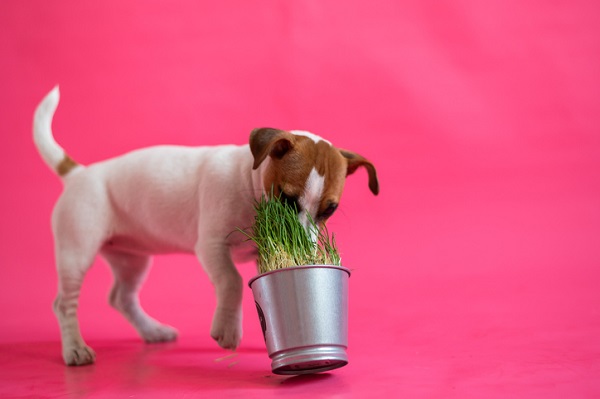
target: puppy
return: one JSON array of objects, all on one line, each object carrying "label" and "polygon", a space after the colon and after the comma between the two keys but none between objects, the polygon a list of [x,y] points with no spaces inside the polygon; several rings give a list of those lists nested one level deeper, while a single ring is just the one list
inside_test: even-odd
[{"label": "puppy", "polygon": [[360,167],[367,168],[369,189],[376,195],[380,191],[376,170],[370,161],[355,153],[335,148],[330,142],[308,132],[262,128],[251,131],[248,145],[239,146],[229,145],[209,147],[158,146],[139,150],[85,167],[72,160],[54,140],[51,129],[52,119],[59,101],[59,91],[57,86],[44,98],[35,111],[33,129],[35,143],[44,161],[64,182],[64,190],[53,209],[52,222],[58,278],[58,293],[53,307],[60,326],[63,358],[67,365],[83,365],[95,362],[95,353],[85,342],[81,334],[77,317],[78,299],[84,277],[98,253],[108,262],[114,275],[114,283],[109,296],[110,304],[124,315],[146,342],[160,342],[176,340],[177,330],[149,316],[139,304],[138,292],[148,272],[152,254],[177,252],[195,254],[215,288],[217,302],[210,333],[222,348],[236,349],[242,336],[242,278],[233,264],[256,258],[256,251],[241,234],[231,234],[238,227],[252,226],[254,216],[253,201],[272,191],[297,205],[299,220],[308,228],[309,216],[321,225],[334,213],[339,203],[346,177]]}]

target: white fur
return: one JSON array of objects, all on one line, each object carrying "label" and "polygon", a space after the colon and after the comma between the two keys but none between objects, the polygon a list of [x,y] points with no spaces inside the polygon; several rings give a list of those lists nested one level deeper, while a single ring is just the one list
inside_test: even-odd
[{"label": "white fur", "polygon": [[318,232],[310,228],[311,224],[308,216],[309,214],[313,221],[316,220],[319,205],[323,195],[325,182],[325,177],[318,174],[317,170],[313,167],[305,184],[304,194],[299,199],[299,203],[301,211],[298,216],[301,223],[309,233],[314,242],[316,240]]}]

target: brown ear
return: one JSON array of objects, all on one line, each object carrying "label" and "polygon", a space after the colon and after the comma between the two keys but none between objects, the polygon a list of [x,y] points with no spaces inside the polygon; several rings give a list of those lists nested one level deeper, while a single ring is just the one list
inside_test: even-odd
[{"label": "brown ear", "polygon": [[265,158],[269,155],[276,158],[282,158],[292,147],[292,141],[293,137],[290,133],[278,129],[268,128],[257,128],[251,132],[249,141],[250,147],[254,160],[253,169],[257,169],[259,165],[263,162]]},{"label": "brown ear", "polygon": [[379,184],[377,176],[376,170],[373,164],[365,158],[360,155],[356,153],[344,150],[340,150],[340,152],[344,157],[347,161],[347,176],[353,173],[360,167],[365,167],[368,173],[369,185],[369,189],[374,195],[378,195],[379,191]]}]

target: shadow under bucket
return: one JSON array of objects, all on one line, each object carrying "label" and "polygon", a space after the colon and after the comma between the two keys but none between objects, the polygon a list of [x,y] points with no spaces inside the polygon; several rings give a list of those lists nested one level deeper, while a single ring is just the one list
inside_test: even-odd
[{"label": "shadow under bucket", "polygon": [[249,285],[253,293],[269,356],[272,360],[271,366],[273,373],[288,375],[317,373],[345,366],[348,362],[346,350],[348,343],[348,279],[351,271],[343,267],[323,265],[311,265],[286,268],[259,275],[250,280]]}]

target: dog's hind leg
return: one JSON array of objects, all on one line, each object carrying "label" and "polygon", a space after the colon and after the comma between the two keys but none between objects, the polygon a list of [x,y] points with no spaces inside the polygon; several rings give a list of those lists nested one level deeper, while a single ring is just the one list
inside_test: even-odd
[{"label": "dog's hind leg", "polygon": [[114,283],[110,293],[109,300],[111,306],[118,310],[134,327],[142,338],[149,343],[174,341],[178,334],[175,328],[161,323],[148,315],[140,305],[139,296],[139,291],[150,269],[151,257],[104,249],[100,252],[110,265],[114,275]]},{"label": "dog's hind leg", "polygon": [[81,335],[77,313],[80,291],[85,274],[94,261],[94,254],[65,248],[57,245],[56,251],[58,278],[58,294],[53,305],[54,312],[58,320],[61,333],[63,359],[67,365],[84,365],[95,362],[95,352],[86,344]]},{"label": "dog's hind leg", "polygon": [[93,363],[95,359],[95,353],[84,341],[81,334],[77,314],[80,291],[86,273],[92,265],[99,250],[107,234],[107,217],[101,210],[106,208],[106,196],[95,181],[78,179],[86,170],[81,170],[76,174],[69,177],[66,182],[64,192],[55,205],[52,217],[52,226],[55,243],[55,252],[58,277],[58,292],[54,305],[54,312],[60,325],[62,344],[62,352],[64,360],[67,365],[83,365]]}]

